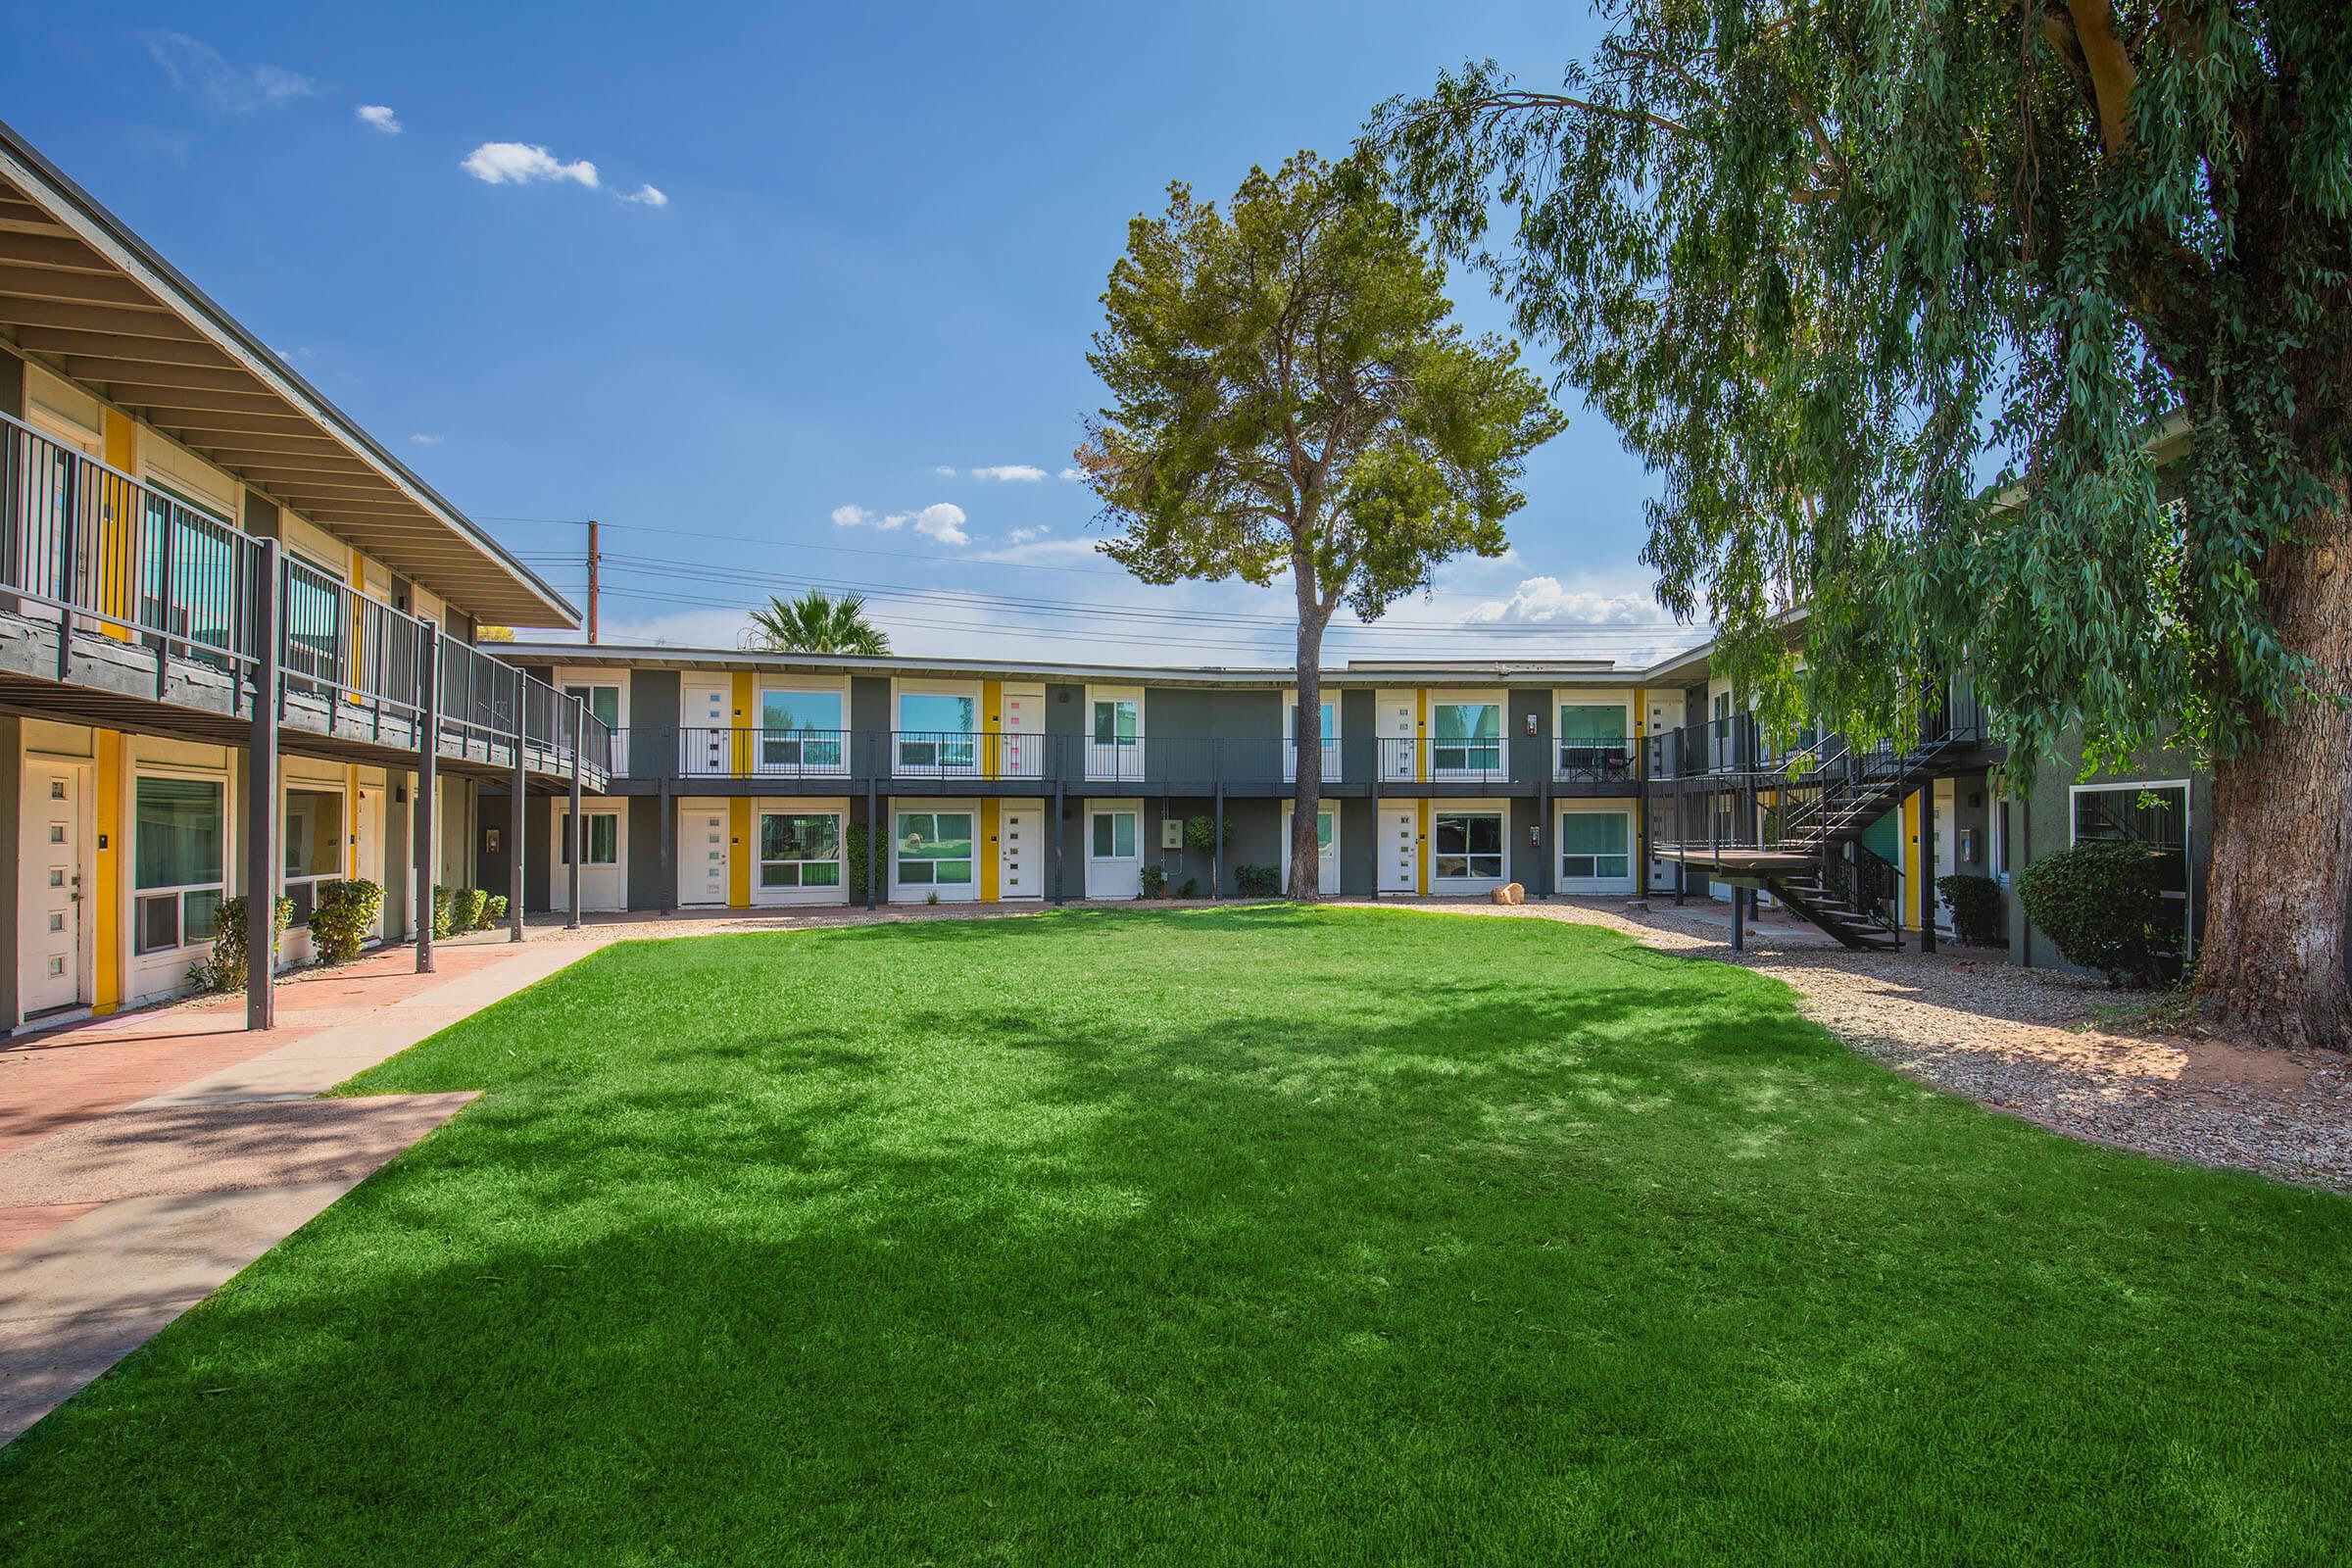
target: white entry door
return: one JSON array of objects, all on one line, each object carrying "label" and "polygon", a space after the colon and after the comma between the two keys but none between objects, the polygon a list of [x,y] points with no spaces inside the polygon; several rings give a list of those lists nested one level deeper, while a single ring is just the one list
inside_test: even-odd
[{"label": "white entry door", "polygon": [[682,803],[678,806],[677,901],[681,906],[723,906],[728,902],[729,880],[728,810],[724,805]]},{"label": "white entry door", "polygon": [[729,676],[682,676],[679,725],[680,774],[685,777],[727,777],[733,772],[733,741],[732,684]]},{"label": "white entry door", "polygon": [[1090,900],[1127,900],[1141,897],[1142,837],[1140,802],[1116,802],[1097,805],[1088,811],[1086,893]]},{"label": "white entry door", "polygon": [[1010,778],[1041,778],[1044,771],[1045,688],[1041,685],[1025,686],[1006,683],[1002,689],[999,727],[1003,736],[1000,776]]},{"label": "white entry door", "polygon": [[[363,785],[358,792],[353,876],[384,886],[386,880],[386,869],[384,864],[385,792],[380,786]],[[379,905],[374,937],[383,937],[389,899]]]},{"label": "white entry door", "polygon": [[[1935,780],[1929,799],[1933,807],[1937,879],[1958,874],[1957,783],[1953,778]],[[1935,896],[1938,930],[1948,934],[1953,930],[1951,907],[1937,887]]]},{"label": "white entry door", "polygon": [[[1339,858],[1336,804],[1324,803],[1319,806],[1317,815],[1318,863],[1317,872],[1317,890],[1322,896],[1335,897],[1340,893]],[[1283,887],[1288,890],[1292,858],[1294,808],[1286,802],[1282,809],[1281,831]]]},{"label": "white entry door", "polygon": [[999,897],[1001,901],[1036,900],[1042,897],[1046,849],[1042,802],[1035,801],[1005,801],[1001,808],[997,850],[999,868]]},{"label": "white entry door", "polygon": [[[1685,696],[1679,691],[1648,693],[1646,700],[1646,733],[1658,746],[1661,766],[1671,768],[1676,764],[1670,736],[1683,722]],[[1648,863],[1647,884],[1650,891],[1671,893],[1675,887],[1677,866],[1672,862],[1654,859]]]},{"label": "white entry door", "polygon": [[1381,893],[1414,894],[1419,891],[1419,844],[1417,808],[1409,805],[1402,807],[1384,807],[1379,814],[1376,856]]},{"label": "white entry door", "polygon": [[24,1016],[88,1001],[82,990],[83,826],[81,817],[82,770],[78,765],[28,760],[24,765],[20,878],[20,998]]}]

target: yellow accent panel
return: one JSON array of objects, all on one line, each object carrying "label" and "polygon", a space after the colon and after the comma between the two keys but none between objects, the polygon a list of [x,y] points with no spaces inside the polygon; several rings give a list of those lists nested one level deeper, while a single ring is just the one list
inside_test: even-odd
[{"label": "yellow accent panel", "polygon": [[1426,896],[1431,892],[1433,885],[1432,859],[1434,855],[1433,826],[1434,806],[1431,799],[1423,797],[1418,803],[1419,838],[1419,854],[1417,858],[1417,893]]},{"label": "yellow accent panel", "polygon": [[[99,535],[94,555],[98,567],[98,607],[102,612],[127,620],[132,615],[130,567],[135,559],[135,542],[142,509],[131,486],[111,474],[100,474]],[[135,426],[128,417],[108,407],[102,410],[102,457],[110,466],[128,472],[135,462]],[[130,633],[124,627],[108,624],[101,628],[107,636],[127,641]]]},{"label": "yellow accent panel", "polygon": [[[1002,730],[1002,681],[983,680],[982,724],[984,736],[993,736]],[[998,758],[995,743],[983,738],[982,774],[991,779],[998,777]],[[994,896],[984,883],[983,902],[992,901]],[[990,813],[994,812],[995,807],[993,801],[984,808]]]},{"label": "yellow accent panel", "polygon": [[[1428,718],[1428,691],[1425,687],[1416,692],[1418,708],[1415,742],[1415,779],[1426,782],[1429,776]],[[1428,823],[1427,807],[1424,802],[1423,824],[1425,842]]]},{"label": "yellow accent panel", "polygon": [[1903,888],[1902,892],[1903,919],[1917,930],[1921,925],[1920,912],[1924,879],[1914,873],[1919,860],[1920,794],[1914,793],[1905,797],[1902,804]]},{"label": "yellow accent panel", "polygon": [[[981,831],[979,844],[973,847],[980,859],[980,902],[995,903],[1000,901],[998,839],[1000,828],[1000,801],[992,796],[982,800],[980,818]],[[996,683],[989,683],[993,694]]]},{"label": "yellow accent panel", "polygon": [[[752,802],[748,797],[734,797],[729,804],[729,905],[734,907],[750,907],[751,898],[752,862],[756,858],[757,847],[753,840]],[[738,680],[746,680],[749,676],[739,676]]]},{"label": "yellow accent panel", "polygon": [[368,869],[358,865],[357,859],[360,819],[360,765],[352,762],[347,769],[345,798],[346,806],[346,841],[343,851],[344,875],[351,879],[374,880]]},{"label": "yellow accent panel", "polygon": [[122,920],[121,892],[123,840],[122,776],[122,737],[119,731],[100,729],[95,732],[94,804],[95,829],[100,841],[94,864],[95,941],[93,986],[93,1012],[103,1014],[115,1011],[121,1003],[121,955]]},{"label": "yellow accent panel", "polygon": [[1636,687],[1633,693],[1633,709],[1634,734],[1637,741],[1645,738],[1646,705],[1646,690]]},{"label": "yellow accent panel", "polygon": [[[733,672],[732,679],[733,733],[731,738],[732,769],[737,777],[750,775],[752,759],[750,727],[754,721],[750,715],[753,702],[753,673],[747,670]],[[743,883],[747,896],[739,902],[748,906],[748,880]]]}]

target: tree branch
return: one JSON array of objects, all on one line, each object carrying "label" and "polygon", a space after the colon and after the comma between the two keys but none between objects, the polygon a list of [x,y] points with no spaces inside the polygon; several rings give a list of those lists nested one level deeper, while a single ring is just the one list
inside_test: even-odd
[{"label": "tree branch", "polygon": [[1550,94],[1511,90],[1428,108],[1407,117],[1404,123],[1411,126],[1432,119],[1466,113],[1550,109],[1566,109],[1648,124],[1668,133],[1704,141],[1691,127],[1645,110],[1632,109],[1563,94]]},{"label": "tree branch", "polygon": [[2136,80],[2136,68],[2115,29],[2112,0],[2067,0],[2068,11],[2075,24],[2077,40],[2092,81],[2105,148],[2111,154],[2122,151],[2132,139],[2130,97]]}]

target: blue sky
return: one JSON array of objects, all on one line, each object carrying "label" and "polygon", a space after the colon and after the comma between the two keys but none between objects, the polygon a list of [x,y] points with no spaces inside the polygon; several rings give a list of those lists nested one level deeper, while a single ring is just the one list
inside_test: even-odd
[{"label": "blue sky", "polygon": [[[1172,177],[1214,195],[1301,147],[1342,152],[1374,103],[1474,54],[1542,79],[1591,43],[1596,24],[1573,5],[1251,5],[881,8],[470,6],[338,7],[17,8],[0,24],[0,113],[444,492],[577,598],[584,516],[607,521],[606,638],[733,644],[744,605],[805,583],[862,586],[900,652],[1218,662],[1286,661],[1288,589],[1137,583],[1096,554],[1091,497],[1059,474],[1100,391],[1083,358],[1129,217],[1159,205]],[[1636,559],[1650,481],[1606,424],[1566,394],[1573,426],[1533,461],[1508,560],[1456,564],[1380,629],[1336,635],[1326,658],[1478,653],[1636,657],[1672,641]],[[1482,282],[1455,277],[1465,321],[1500,323]]]}]

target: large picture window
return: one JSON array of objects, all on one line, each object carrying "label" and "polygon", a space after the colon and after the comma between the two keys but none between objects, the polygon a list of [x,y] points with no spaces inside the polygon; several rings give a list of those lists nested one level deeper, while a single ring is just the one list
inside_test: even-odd
[{"label": "large picture window", "polygon": [[1434,876],[1440,880],[1499,879],[1503,876],[1502,822],[1499,812],[1442,812],[1435,817]]},{"label": "large picture window", "polygon": [[1624,879],[1630,874],[1628,818],[1620,812],[1574,811],[1562,813],[1559,834],[1562,881]]},{"label": "large picture window", "polygon": [[839,888],[842,881],[842,823],[838,813],[799,813],[761,812],[759,827],[759,885],[768,889]]},{"label": "large picture window", "polygon": [[140,955],[165,952],[213,939],[217,929],[217,911],[224,890],[223,783],[215,780],[143,775],[136,780],[133,854],[135,901],[135,952]]},{"label": "large picture window", "polygon": [[2076,786],[2072,795],[2072,842],[2124,842],[2139,844],[2153,852],[2158,867],[2159,885],[2167,905],[2170,925],[2185,957],[2190,949],[2189,912],[2189,802],[2186,782],[2173,781],[2163,783]]},{"label": "large picture window", "polygon": [[760,765],[766,770],[842,772],[846,755],[843,699],[838,691],[767,689],[760,693]]},{"label": "large picture window", "polygon": [[1501,734],[1502,712],[1500,704],[1469,704],[1450,703],[1437,705],[1432,715],[1432,766],[1439,776],[1498,775],[1501,770]]},{"label": "large picture window", "polygon": [[973,881],[973,818],[970,812],[900,812],[896,818],[897,880],[904,886],[967,886]]},{"label": "large picture window", "polygon": [[306,928],[316,906],[318,883],[342,877],[344,797],[340,791],[291,788],[286,791],[283,828],[285,896],[294,903],[293,928]]},{"label": "large picture window", "polygon": [[1629,751],[1627,713],[1623,706],[1563,704],[1558,708],[1557,732],[1560,771],[1567,775],[1621,776],[1627,769]]},{"label": "large picture window", "polygon": [[[618,864],[618,816],[616,812],[583,812],[582,827],[585,842],[581,863],[583,867],[613,866]],[[571,850],[568,834],[559,833],[559,863],[567,866],[571,863]]]},{"label": "large picture window", "polygon": [[899,700],[898,762],[900,771],[972,771],[976,764],[974,730],[976,700],[968,696],[928,693],[903,693]]}]

